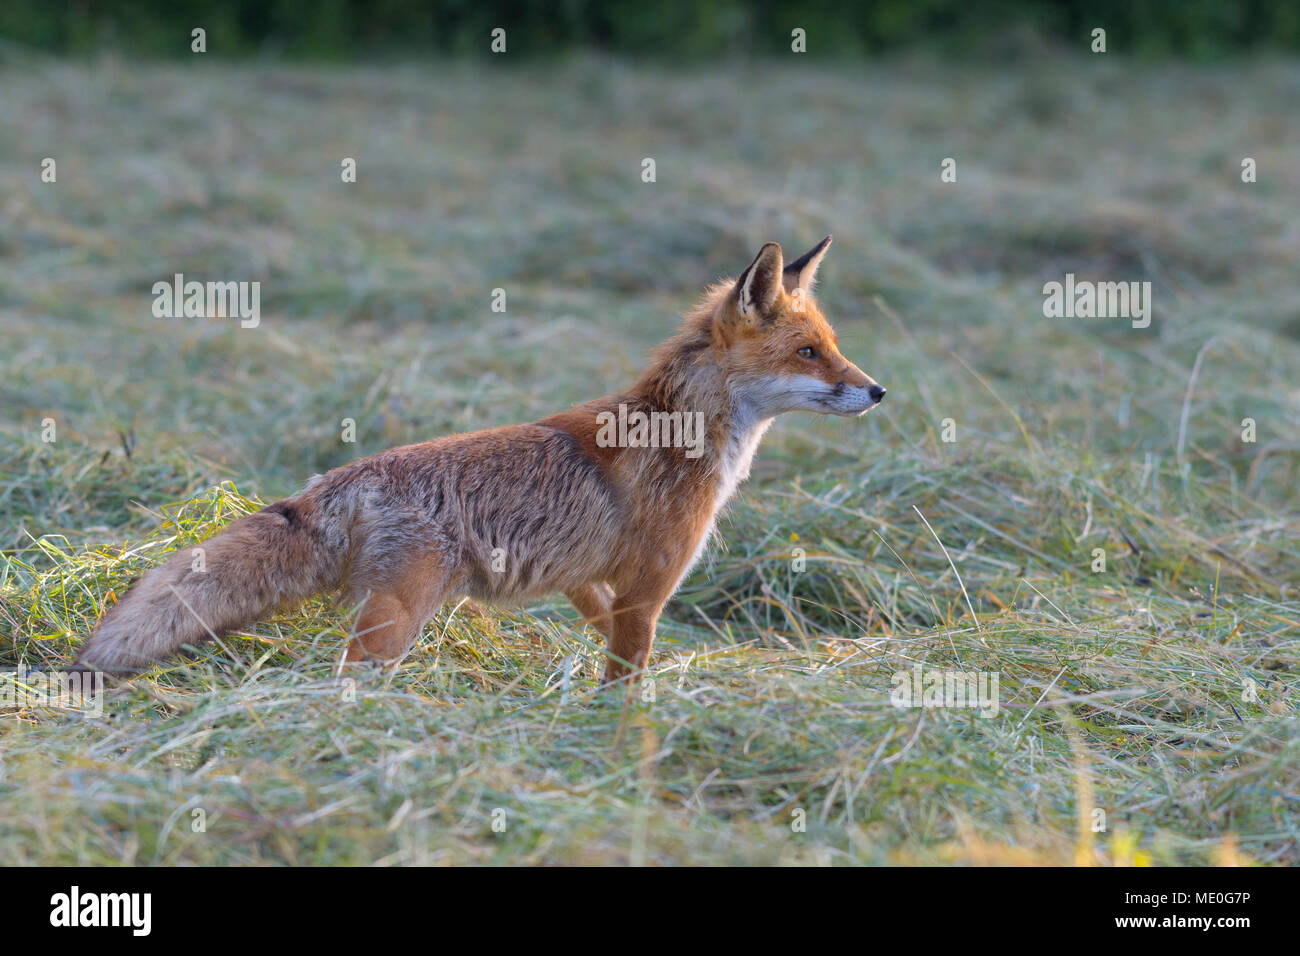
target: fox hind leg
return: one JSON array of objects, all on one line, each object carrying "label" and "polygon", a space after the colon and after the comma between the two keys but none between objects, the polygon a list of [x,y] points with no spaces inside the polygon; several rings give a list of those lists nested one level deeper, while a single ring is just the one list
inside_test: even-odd
[{"label": "fox hind leg", "polygon": [[[448,584],[447,574],[435,555],[429,554],[407,564],[395,575],[362,591],[364,595],[353,632],[354,636],[344,657],[344,662],[376,661],[395,664],[408,654],[418,638],[424,624],[438,608],[446,595]],[[354,585],[353,594],[362,590]]]},{"label": "fox hind leg", "polygon": [[600,582],[588,584],[565,592],[570,601],[583,616],[584,622],[592,625],[608,640],[612,639],[613,632],[612,604],[614,597],[614,591],[608,584]]},{"label": "fox hind leg", "polygon": [[394,663],[406,655],[417,639],[423,624],[402,601],[390,593],[372,593],[366,599],[357,617],[353,638],[344,656],[344,661],[350,663],[371,660]]}]

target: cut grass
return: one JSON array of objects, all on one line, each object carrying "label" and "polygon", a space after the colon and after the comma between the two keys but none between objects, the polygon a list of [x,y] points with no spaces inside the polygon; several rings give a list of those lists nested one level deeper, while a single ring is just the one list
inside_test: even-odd
[{"label": "cut grass", "polygon": [[[25,705],[0,715],[0,853],[14,863],[1133,863],[1296,862],[1300,768],[1294,708],[1299,606],[1300,362],[1294,288],[1300,133],[1280,120],[1300,90],[1300,68],[1279,62],[1200,70],[1075,61],[1019,64],[998,75],[905,60],[861,71],[757,63],[682,74],[594,59],[527,69],[80,65],[27,59],[2,65],[0,359],[0,665],[50,669],[68,661],[101,612],[144,569],[321,470],[397,443],[540,416],[624,385],[704,283],[743,265],[765,238],[803,246],[834,230],[821,291],[846,353],[891,389],[887,404],[862,421],[793,418],[777,423],[709,555],[668,607],[645,692],[597,694],[600,645],[560,603],[507,611],[449,604],[396,672],[334,676],[348,615],[320,599],[109,691],[100,720]],[[263,281],[263,325],[153,318],[149,287],[173,274]],[[1041,283],[1064,274],[1155,283],[1154,325],[1042,318]],[[1000,712],[892,707],[893,676],[915,666],[997,674]],[[774,138],[765,90],[795,104]],[[1260,183],[1240,183],[1237,154],[1260,160]],[[342,156],[359,158],[355,189],[337,182]],[[938,183],[939,159],[958,157],[959,184]],[[42,156],[58,156],[58,184],[37,181]],[[658,183],[639,182],[645,155],[657,157]],[[488,310],[495,287],[507,289],[508,313]],[[357,444],[339,441],[342,419],[357,421]],[[1258,442],[1241,441],[1244,417],[1257,421]]]}]

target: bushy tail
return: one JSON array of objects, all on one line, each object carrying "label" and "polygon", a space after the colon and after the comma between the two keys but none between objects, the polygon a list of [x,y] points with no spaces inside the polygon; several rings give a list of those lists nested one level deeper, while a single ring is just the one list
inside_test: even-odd
[{"label": "bushy tail", "polygon": [[186,548],[145,574],[103,617],[77,656],[74,668],[126,675],[137,672],[171,657],[185,645],[196,646],[248,623],[279,606],[302,601],[313,594],[336,585],[346,549],[346,533],[318,508],[317,503],[306,494],[269,505],[265,510],[243,517],[201,545],[202,554]]}]

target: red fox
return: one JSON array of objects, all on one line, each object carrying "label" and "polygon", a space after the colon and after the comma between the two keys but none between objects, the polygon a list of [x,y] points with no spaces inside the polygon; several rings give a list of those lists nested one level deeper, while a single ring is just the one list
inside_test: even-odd
[{"label": "red fox", "polygon": [[881,402],[886,390],[841,354],[834,333],[811,296],[816,272],[832,240],[829,235],[806,254],[785,266],[780,245],[768,242],[738,278],[714,284],[632,388],[530,424],[500,427],[387,450],[313,477],[301,493],[234,522],[205,544],[205,570],[193,570],[189,553],[179,553],[146,574],[103,617],[72,666],[128,675],[319,592],[340,592],[359,611],[344,662],[397,662],[411,650],[425,623],[443,603],[459,595],[500,604],[562,591],[608,642],[605,684],[640,676],[648,661],[660,612],[708,543],[717,514],[748,474],[757,445],[775,416],[793,409],[857,417]]}]

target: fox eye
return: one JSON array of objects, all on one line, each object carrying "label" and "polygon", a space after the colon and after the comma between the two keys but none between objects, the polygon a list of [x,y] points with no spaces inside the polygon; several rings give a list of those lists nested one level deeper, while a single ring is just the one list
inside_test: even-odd
[{"label": "fox eye", "polygon": [[804,346],[796,351],[798,355],[806,359],[813,359],[817,357],[816,351],[811,347]]}]

